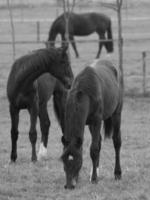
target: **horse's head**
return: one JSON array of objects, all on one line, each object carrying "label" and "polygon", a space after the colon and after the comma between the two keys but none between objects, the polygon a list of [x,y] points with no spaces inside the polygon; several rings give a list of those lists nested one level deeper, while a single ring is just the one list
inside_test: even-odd
[{"label": "horse's head", "polygon": [[47,49],[52,48],[50,47],[55,47],[55,42],[53,41],[47,41],[46,43],[45,41],[45,45]]},{"label": "horse's head", "polygon": [[55,59],[54,66],[54,73],[53,75],[64,84],[65,88],[69,89],[70,88],[74,77],[73,74],[71,67],[70,62],[67,51],[68,47],[66,45],[65,47],[57,48],[57,53],[58,53],[54,59]]},{"label": "horse's head", "polygon": [[61,157],[62,160],[64,165],[64,169],[66,176],[66,182],[65,189],[74,189],[78,179],[80,168],[81,170],[82,162],[82,139],[80,138],[79,137],[74,139],[71,143],[67,141],[66,140],[64,136],[62,136],[62,143],[64,147],[63,155]]}]

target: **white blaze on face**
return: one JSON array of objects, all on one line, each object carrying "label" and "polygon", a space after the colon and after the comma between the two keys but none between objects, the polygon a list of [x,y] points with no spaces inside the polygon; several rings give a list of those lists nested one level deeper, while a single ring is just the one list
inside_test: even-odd
[{"label": "white blaze on face", "polygon": [[71,155],[69,155],[68,158],[68,160],[73,160],[73,156]]},{"label": "white blaze on face", "polygon": [[[93,168],[92,166],[90,173],[90,181],[92,181]],[[99,167],[96,168],[97,175],[99,178]]]},{"label": "white blaze on face", "polygon": [[45,145],[42,143],[40,145],[38,156],[38,160],[41,160],[42,158],[46,159],[47,157],[47,148],[43,146]]}]

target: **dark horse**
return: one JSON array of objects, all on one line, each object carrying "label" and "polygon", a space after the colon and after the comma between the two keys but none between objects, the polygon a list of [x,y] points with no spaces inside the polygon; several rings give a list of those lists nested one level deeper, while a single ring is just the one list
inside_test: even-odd
[{"label": "dark horse", "polygon": [[47,146],[48,131],[50,124],[47,111],[47,102],[50,98],[51,94],[58,91],[60,87],[60,83],[53,77],[55,77],[63,83],[66,88],[70,88],[73,77],[73,75],[67,53],[67,47],[63,48],[59,48],[41,49],[35,51],[16,60],[13,65],[8,78],[7,87],[7,94],[9,102],[10,115],[11,119],[11,139],[12,143],[11,160],[13,162],[15,162],[17,158],[17,145],[18,133],[19,113],[21,109],[25,109],[29,110],[31,126],[30,124],[29,138],[32,146],[32,161],[37,161],[36,151],[36,147],[37,133],[36,129],[37,117],[39,116],[42,135],[42,141],[45,147]]},{"label": "dark horse", "polygon": [[75,187],[74,183],[77,181],[78,177],[82,164],[82,148],[84,133],[84,126],[88,124],[92,139],[90,150],[90,154],[92,161],[93,167],[92,169],[91,180],[94,184],[98,181],[98,177],[99,157],[101,146],[101,136],[100,132],[102,119],[104,122],[105,137],[109,137],[112,136],[114,146],[116,155],[115,169],[114,171],[115,179],[120,179],[121,177],[120,157],[121,139],[120,124],[121,126],[121,114],[123,101],[122,98],[122,88],[118,79],[117,72],[110,61],[103,60],[98,62],[93,67],[89,66],[79,73],[73,82],[72,86],[68,93],[66,104],[65,127],[64,135],[62,137],[62,142],[64,146],[63,156],[61,157],[64,165],[64,169],[66,176],[66,183],[65,188],[71,189]]},{"label": "dark horse", "polygon": [[[69,38],[76,55],[76,57],[80,57],[79,56],[74,38],[74,36],[86,36],[95,32],[97,33],[99,37],[99,49],[96,57],[98,58],[99,57],[101,52],[102,46],[106,46],[105,47],[108,53],[113,52],[112,30],[111,27],[111,19],[107,16],[106,15],[92,12],[93,13],[89,13],[79,14],[71,13],[67,14],[69,18]],[[54,45],[57,34],[60,34],[62,39],[62,46],[64,42],[65,44],[65,32],[66,28],[65,21],[65,14],[62,14],[54,21],[49,32],[49,35],[48,40],[52,46],[53,45]],[[105,33],[107,33],[107,37],[109,41],[100,41],[101,40],[105,40],[106,38]]]}]

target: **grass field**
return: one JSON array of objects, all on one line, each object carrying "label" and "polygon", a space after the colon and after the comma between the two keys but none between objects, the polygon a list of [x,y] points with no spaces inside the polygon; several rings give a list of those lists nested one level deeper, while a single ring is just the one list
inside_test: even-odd
[{"label": "grass field", "polygon": [[[28,136],[29,125],[29,117],[26,111],[20,112],[20,123],[19,127],[20,133],[18,143],[18,159],[15,165],[9,165],[10,149],[11,151],[10,140],[10,120],[8,108],[8,102],[6,96],[6,86],[8,74],[12,63],[12,48],[8,45],[0,45],[0,139],[0,200],[51,200],[55,199],[60,200],[116,200],[149,200],[150,192],[150,136],[149,132],[150,128],[150,99],[142,97],[125,97],[122,118],[122,140],[121,161],[123,176],[121,181],[115,181],[113,176],[114,164],[114,150],[111,140],[103,140],[100,161],[100,172],[99,183],[96,185],[91,184],[89,180],[89,174],[91,166],[91,162],[89,154],[90,136],[87,126],[85,129],[84,146],[83,156],[84,154],[84,160],[79,182],[76,189],[72,191],[67,191],[63,188],[65,183],[65,178],[63,170],[63,166],[59,159],[62,152],[62,146],[60,140],[61,132],[53,112],[53,106],[50,100],[48,108],[52,124],[50,131],[48,150],[48,160],[34,164],[30,162],[31,152],[31,147]],[[124,53],[125,92],[128,93],[138,95],[142,93],[142,69],[141,52],[145,50],[150,51],[150,40],[147,39],[150,32],[150,22],[147,20],[140,21],[136,20],[130,21],[130,18],[143,17],[149,17],[150,3],[133,5],[123,12],[123,17]],[[75,75],[88,63],[92,61],[96,54],[97,50],[97,43],[79,43],[78,48],[81,56],[78,60],[74,56],[74,52],[70,49],[72,65],[73,70]],[[24,8],[22,12],[19,8],[14,10],[14,14],[15,18],[26,18],[30,19],[55,17],[55,8],[42,7],[36,7]],[[32,24],[15,24],[17,32],[16,39],[25,40],[37,38],[35,37],[36,29]],[[26,45],[16,45],[16,57],[25,54],[29,51],[44,46],[41,44],[30,44]],[[0,41],[11,40],[9,24],[0,23]],[[46,40],[49,27],[47,22],[41,23],[41,39]],[[149,93],[150,87],[150,72],[149,67],[150,61],[148,52],[147,63],[147,90]],[[117,42],[115,42],[115,51],[112,57],[113,61],[117,63]],[[115,12],[103,8],[103,12],[107,13],[115,19]],[[98,11],[100,9],[92,7],[88,8],[80,8],[79,11],[90,11],[94,10]],[[1,10],[0,15],[1,18],[7,18],[8,14],[7,10]],[[113,27],[114,37],[117,38],[117,25],[114,20]],[[40,142],[40,131],[38,122],[38,135],[37,150]],[[95,34],[87,38],[97,38]],[[103,51],[102,58],[107,54]],[[133,40],[127,40],[131,36]]]}]

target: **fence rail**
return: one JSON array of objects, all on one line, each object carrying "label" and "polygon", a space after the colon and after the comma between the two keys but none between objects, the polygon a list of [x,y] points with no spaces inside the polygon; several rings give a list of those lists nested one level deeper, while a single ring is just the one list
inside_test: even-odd
[{"label": "fence rail", "polygon": [[[28,19],[20,20],[16,19],[13,21],[17,23],[20,22],[31,23],[35,23],[36,27],[34,37],[35,35],[35,40],[32,33],[32,35],[30,35],[34,39],[30,40],[16,40],[15,43],[16,45],[25,44],[42,44],[48,42],[41,39],[43,35],[45,36],[46,34],[41,34],[41,28],[40,23],[45,22],[51,22],[54,20],[52,19],[31,19],[33,20]],[[149,79],[149,75],[147,75],[147,54],[148,52],[149,54],[150,50],[144,50],[146,51],[141,50],[140,55],[141,53],[141,57],[140,60],[142,64],[141,68],[142,70],[142,91],[143,95],[147,95],[147,79]],[[137,35],[130,33],[126,33],[122,36],[124,37],[124,41],[145,41],[149,40],[150,42],[150,37],[148,33],[142,33],[142,35],[141,36],[139,32]],[[78,39],[77,38],[76,43],[98,43],[99,41],[103,42],[112,41],[112,40],[105,40],[91,39],[87,38],[89,39]],[[12,42],[9,38],[9,42],[8,40],[4,41],[0,41],[0,45],[11,45],[12,43]],[[10,21],[6,19],[2,19],[1,18],[0,23],[6,23]],[[117,35],[118,34],[116,34],[113,40],[115,42],[118,42]],[[150,17],[145,17],[147,18],[139,18],[141,20],[150,20]],[[137,20],[138,18],[136,17],[137,18],[127,19],[128,20]],[[56,43],[61,43],[61,40],[56,40]],[[27,35],[28,37],[28,34],[24,34],[22,35]],[[134,37],[131,38],[132,34]]]},{"label": "fence rail", "polygon": [[[30,19],[26,18],[22,19],[14,18],[13,21],[16,22],[26,22],[30,23],[39,21],[40,22],[52,22],[57,18],[52,18],[50,19],[46,18],[42,18]],[[134,17],[130,18],[126,17],[127,18],[122,18],[123,21],[135,21],[140,20],[138,21],[143,21],[147,20],[145,21],[150,21],[150,17]],[[9,19],[0,19],[0,22],[8,22],[11,20]],[[117,19],[115,18],[111,18],[112,21],[117,21]]]}]

